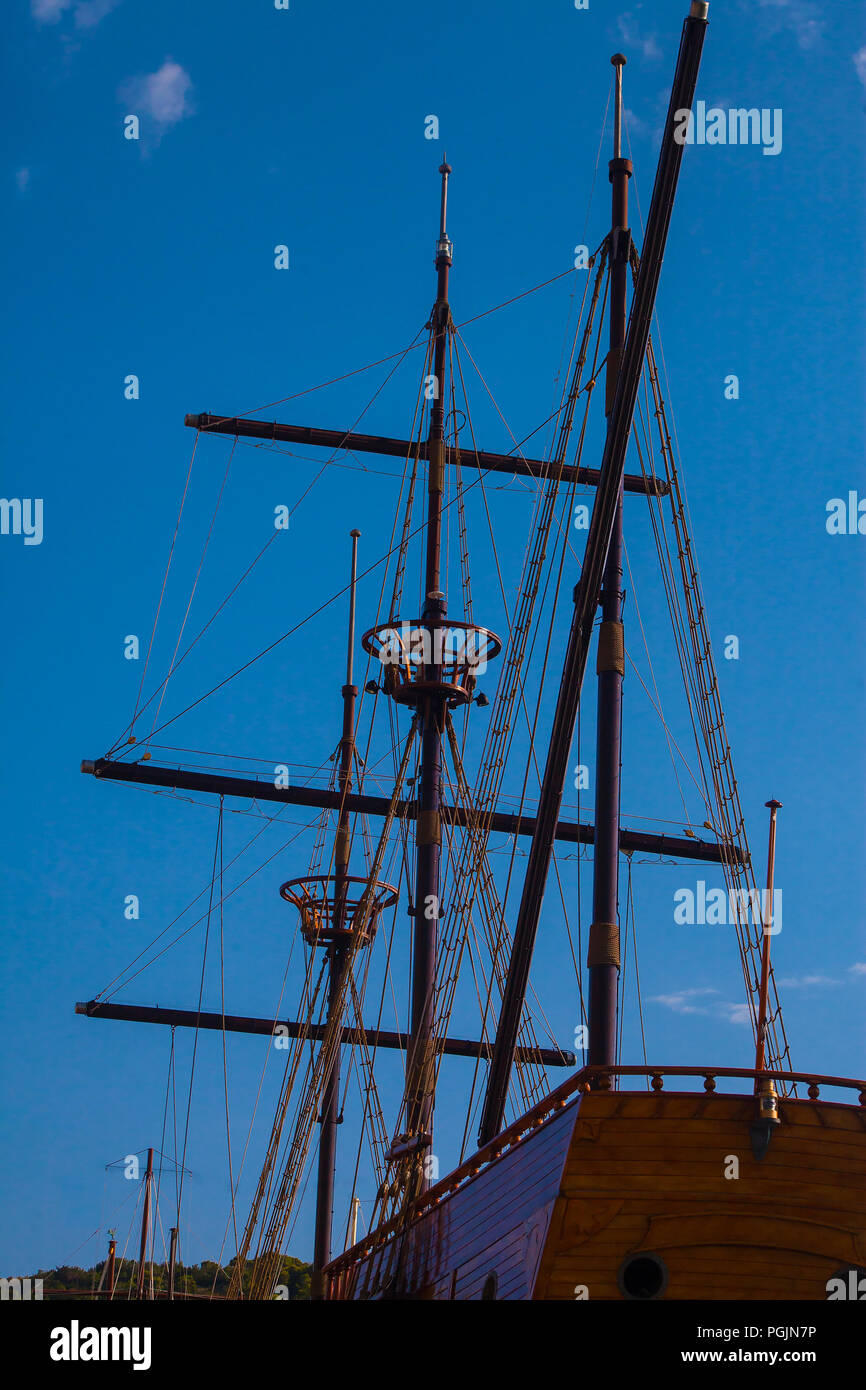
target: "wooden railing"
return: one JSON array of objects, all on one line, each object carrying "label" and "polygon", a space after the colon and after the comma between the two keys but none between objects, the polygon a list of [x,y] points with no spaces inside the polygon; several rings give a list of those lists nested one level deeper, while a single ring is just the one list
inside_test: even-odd
[{"label": "wooden railing", "polygon": [[[844,1078],[787,1071],[756,1071],[756,1069],[683,1066],[635,1066],[586,1067],[577,1075],[584,1080],[583,1090],[592,1089],[592,1081],[597,1080],[597,1090],[608,1090],[612,1088],[612,1078],[626,1076],[649,1076],[653,1091],[662,1091],[665,1076],[704,1076],[704,1091],[715,1092],[717,1077],[751,1079],[757,1084],[769,1080],[807,1085],[809,1099],[819,1099],[821,1086],[857,1090],[860,1106],[866,1106],[866,1080]],[[574,1077],[568,1084],[572,1084],[579,1077]]]},{"label": "wooden railing", "polygon": [[[644,1066],[590,1066],[584,1067],[421,1196],[405,1211],[392,1218],[334,1260],[328,1267],[329,1274],[336,1275],[367,1256],[391,1237],[457,1190],[484,1168],[521,1143],[524,1138],[552,1118],[580,1095],[596,1090],[603,1092],[614,1089],[614,1080],[621,1077],[648,1077],[653,1092],[664,1090],[664,1077],[703,1077],[703,1092],[716,1093],[717,1078],[752,1080],[755,1090],[763,1082],[802,1084],[806,1086],[809,1100],[819,1100],[822,1087],[857,1091],[859,1105],[866,1108],[866,1080],[787,1071],[758,1071],[754,1069],[698,1066]],[[782,1096],[782,1102],[805,1103],[796,1098]],[[680,1092],[684,1094],[701,1094],[697,1092]]]}]

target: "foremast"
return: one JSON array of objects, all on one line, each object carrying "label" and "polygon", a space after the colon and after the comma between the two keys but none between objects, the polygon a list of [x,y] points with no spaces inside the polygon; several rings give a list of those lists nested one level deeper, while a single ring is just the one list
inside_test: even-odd
[{"label": "foremast", "polygon": [[[355,707],[358,691],[353,679],[358,530],[351,531],[352,547],[346,679],[341,691],[343,702],[343,725],[340,745],[338,786],[341,800],[334,846],[334,892],[331,939],[326,944],[329,977],[328,1020],[337,1011],[342,1012],[344,981],[349,959],[346,942],[347,906],[349,887],[350,815],[345,797],[351,792],[355,744]],[[341,1048],[337,1047],[323,1091],[320,1118],[313,1268],[311,1282],[311,1296],[314,1300],[324,1298],[323,1269],[330,1260],[338,1125]]]}]

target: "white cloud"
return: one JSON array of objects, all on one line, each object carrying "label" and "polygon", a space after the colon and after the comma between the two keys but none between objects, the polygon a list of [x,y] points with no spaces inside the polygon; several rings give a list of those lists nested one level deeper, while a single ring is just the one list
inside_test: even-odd
[{"label": "white cloud", "polygon": [[706,1008],[695,1005],[691,1001],[697,997],[716,994],[716,990],[712,988],[702,988],[681,991],[671,994],[651,997],[651,1002],[657,1002],[677,1013],[706,1014],[711,1011]]},{"label": "white cloud", "polygon": [[66,11],[74,8],[74,22],[76,27],[82,29],[93,28],[108,14],[120,4],[122,0],[31,0],[31,12],[36,21],[43,24],[53,24],[58,22]]},{"label": "white cloud", "polygon": [[624,109],[624,125],[628,139],[649,139],[653,148],[660,146],[664,130],[665,118],[669,104],[670,92],[666,89],[659,89],[652,103],[646,103],[644,109],[647,114],[647,118],[640,117],[626,105]]},{"label": "white cloud", "polygon": [[76,5],[74,18],[76,27],[84,29],[93,28],[105,17],[118,6],[121,0],[79,0]]},{"label": "white cloud", "polygon": [[741,1025],[750,1023],[750,1012],[747,1003],[727,1003],[719,1006],[719,1011],[726,1018],[728,1022]]},{"label": "white cloud", "polygon": [[65,11],[71,7],[73,0],[31,0],[31,8],[33,16],[39,23],[56,23]]},{"label": "white cloud", "polygon": [[643,138],[651,133],[651,129],[650,125],[629,108],[624,106],[624,116],[626,125],[630,134],[637,138]]},{"label": "white cloud", "polygon": [[859,81],[866,87],[866,44],[853,55],[853,60]]},{"label": "white cloud", "polygon": [[758,0],[761,9],[766,12],[771,28],[776,31],[787,28],[793,31],[799,45],[803,50],[812,48],[822,39],[825,23],[818,6],[810,0]]},{"label": "white cloud", "polygon": [[[662,57],[662,51],[656,39],[655,34],[651,33],[645,37],[639,36],[637,18],[632,12],[626,12],[617,18],[617,30],[625,46],[636,49],[646,61],[655,61]],[[638,9],[643,7],[638,4]]]},{"label": "white cloud", "polygon": [[29,191],[30,179],[30,168],[24,167],[16,171],[15,176],[16,185],[19,191],[22,195],[26,195]]},{"label": "white cloud", "polygon": [[158,139],[168,129],[192,113],[193,108],[190,97],[192,86],[191,78],[183,67],[170,58],[166,58],[165,62],[156,72],[131,79],[121,88],[120,97],[128,103],[132,112],[140,116],[150,117],[155,126]]},{"label": "white cloud", "polygon": [[[659,1003],[676,1013],[717,1017],[734,1024],[747,1024],[750,1020],[750,1013],[747,1003],[736,1003],[714,999],[710,1000],[705,997],[715,995],[719,992],[711,986],[680,991],[668,995],[652,996],[650,1002]],[[704,1003],[693,1002],[702,998]]]},{"label": "white cloud", "polygon": [[866,962],[858,962],[849,967],[850,974],[859,975],[866,975]]},{"label": "white cloud", "polygon": [[844,983],[840,980],[822,975],[807,975],[802,977],[793,977],[780,979],[778,983],[781,988],[807,988],[817,986],[837,986]]}]

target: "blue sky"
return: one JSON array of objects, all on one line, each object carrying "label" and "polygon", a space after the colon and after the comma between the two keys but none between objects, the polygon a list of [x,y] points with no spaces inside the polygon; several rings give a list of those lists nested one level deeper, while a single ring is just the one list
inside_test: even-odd
[{"label": "blue sky", "polygon": [[[4,1090],[2,1274],[102,1257],[108,1224],[125,1240],[135,1198],[111,1161],[160,1142],[169,1044],[165,1030],[76,1018],[73,1005],[103,989],[210,881],[215,808],[81,778],[78,761],[104,754],[131,717],[142,668],[122,655],[126,634],[149,638],[192,446],[185,412],[253,413],[343,429],[358,420],[391,364],[306,396],[298,394],[404,348],[424,325],[433,297],[439,161],[452,162],[449,228],[455,244],[451,305],[458,324],[570,268],[575,244],[597,245],[607,230],[609,128],[588,207],[615,49],[624,50],[634,232],[649,203],[656,148],[686,3],[483,3],[459,6],[246,3],[32,0],[7,17],[4,228],[9,332],[3,361],[4,497],[43,500],[42,544],[0,535],[7,659],[4,686]],[[781,799],[776,883],[784,892],[784,929],[772,945],[795,1067],[830,1074],[863,1074],[863,536],[827,534],[827,501],[866,491],[863,464],[862,140],[866,43],[856,8],[789,0],[713,0],[698,95],[710,105],[782,110],[783,149],[769,158],[756,146],[688,147],[657,304],[686,484],[739,788],[761,876],[766,846],[765,800]],[[397,488],[395,460],[351,459],[316,478],[321,462],[237,446],[186,631],[197,632],[271,534],[274,506],[289,505],[292,519],[171,683],[160,719],[171,718],[343,586],[350,528],[360,526],[362,571],[387,548]],[[633,866],[647,1048],[653,1061],[750,1065],[739,962],[724,929],[675,926],[671,895],[713,875],[690,864]],[[339,735],[345,612],[343,600],[159,736],[165,743],[311,769],[326,763]],[[277,857],[226,905],[226,1009],[266,1015],[274,1007],[295,921],[276,888],[306,867],[312,838],[292,811],[264,830],[249,865]],[[575,281],[568,277],[465,329],[464,338],[516,440],[549,415]],[[222,1053],[216,1036],[199,1044],[182,1237],[189,1261],[218,1253],[227,1213]],[[231,446],[208,438],[198,448],[145,691],[170,660]],[[624,825],[685,824],[660,725],[635,679],[626,680]],[[644,503],[628,499],[627,647],[647,672],[633,617],[638,602],[671,725],[686,728]],[[567,1046],[580,1017],[555,895],[547,895],[533,979],[556,1038]],[[118,996],[133,1002],[195,1007],[202,952],[201,926]],[[531,493],[500,480],[487,495],[506,581],[516,585]],[[475,616],[495,629],[503,617],[491,545],[477,492],[470,506]],[[362,416],[367,432],[408,433],[420,367],[411,357]],[[242,1147],[264,1054],[259,1039],[230,1041],[233,1144]],[[468,383],[479,444],[508,449],[507,428],[474,375]],[[263,824],[236,806],[225,818],[226,860]],[[562,858],[565,892],[589,894],[591,864]],[[273,1114],[270,1070],[248,1172],[251,1178]],[[623,1055],[638,1062],[640,1037],[629,978]],[[376,609],[380,569],[360,583],[359,628]],[[459,1123],[440,1115],[442,1165],[459,1149]],[[310,1255],[309,1191],[290,1248]],[[186,1096],[191,1040],[178,1035],[179,1088]],[[592,696],[582,724],[584,762],[594,761]],[[220,1006],[211,953],[204,1005]],[[382,1074],[386,1101],[397,1095],[396,1064]],[[290,270],[274,270],[274,246],[289,246]],[[459,1095],[468,1065],[455,1060],[449,1083]],[[123,138],[128,114],[140,115],[140,140]],[[140,897],[141,919],[124,919],[126,895]],[[739,660],[722,657],[727,635],[740,637]],[[439,140],[424,139],[427,115],[439,116]],[[478,1027],[464,1002],[454,1030]],[[139,377],[140,399],[123,398],[128,375]],[[739,400],[724,397],[728,375],[739,377]],[[336,1226],[342,1225],[348,1188],[340,1182]]]}]

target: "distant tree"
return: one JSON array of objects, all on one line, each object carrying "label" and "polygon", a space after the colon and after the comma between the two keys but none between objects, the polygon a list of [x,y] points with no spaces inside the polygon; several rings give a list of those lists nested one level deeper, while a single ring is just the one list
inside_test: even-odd
[{"label": "distant tree", "polygon": [[[215,1261],[203,1261],[198,1265],[177,1265],[175,1271],[175,1292],[188,1295],[225,1297],[235,1264],[234,1258],[221,1268]],[[104,1266],[100,1263],[87,1269],[75,1266],[60,1266],[50,1270],[39,1270],[36,1276],[43,1280],[43,1295],[47,1298],[89,1298],[98,1285]],[[282,1259],[277,1283],[287,1287],[289,1301],[309,1300],[311,1266],[300,1259],[286,1255]],[[115,1296],[128,1294],[134,1282],[135,1266],[134,1261],[118,1259],[115,1272]],[[165,1297],[167,1290],[167,1274],[165,1266],[154,1263],[154,1287],[157,1297]],[[249,1292],[255,1261],[246,1260],[242,1279],[242,1287],[245,1293]]]}]

